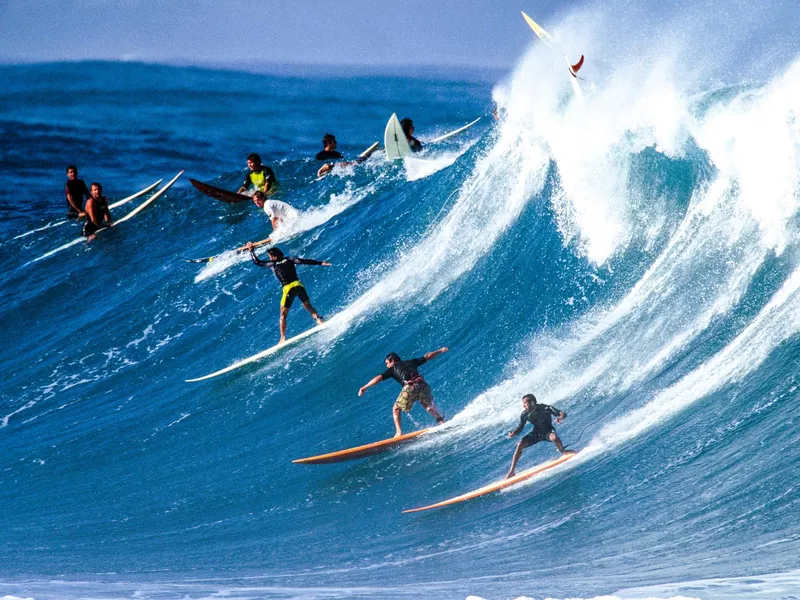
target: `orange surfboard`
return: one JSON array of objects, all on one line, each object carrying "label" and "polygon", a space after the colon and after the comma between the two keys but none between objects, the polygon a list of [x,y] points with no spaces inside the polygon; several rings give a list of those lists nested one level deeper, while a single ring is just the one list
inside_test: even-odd
[{"label": "orange surfboard", "polygon": [[358,459],[380,453],[405,444],[414,439],[431,431],[434,428],[427,428],[414,432],[368,444],[352,448],[311,457],[293,460],[292,463],[305,464],[320,464],[340,462]]},{"label": "orange surfboard", "polygon": [[492,483],[478,489],[447,500],[426,506],[404,510],[403,513],[408,513],[419,512],[442,507],[462,502],[497,491],[524,481],[536,475],[566,462],[575,456],[577,453],[563,455],[556,459],[533,467],[523,471],[510,478]]}]

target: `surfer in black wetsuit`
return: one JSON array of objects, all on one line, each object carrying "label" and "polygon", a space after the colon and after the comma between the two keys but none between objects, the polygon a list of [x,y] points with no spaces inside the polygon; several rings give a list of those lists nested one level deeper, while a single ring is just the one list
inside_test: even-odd
[{"label": "surfer in black wetsuit", "polygon": [[552,417],[556,416],[556,421],[559,425],[566,417],[566,413],[549,405],[538,404],[534,394],[528,394],[522,397],[522,402],[524,410],[521,415],[519,426],[509,433],[507,437],[512,438],[521,433],[527,421],[534,426],[533,431],[523,437],[518,443],[514,452],[511,466],[506,478],[512,477],[515,473],[515,468],[524,449],[541,441],[548,440],[554,443],[559,452],[563,454],[572,453],[565,450],[560,439],[557,435],[552,423]]},{"label": "surfer in black wetsuit", "polygon": [[86,203],[85,207],[87,218],[82,231],[83,236],[87,237],[87,241],[92,241],[96,236],[96,232],[101,229],[112,226],[112,223],[108,203],[108,199],[102,195],[102,187],[100,183],[94,182],[91,185],[91,194]]},{"label": "surfer in black wetsuit", "polygon": [[76,165],[69,165],[66,169],[68,179],[65,186],[65,191],[67,202],[67,207],[68,211],[67,216],[69,219],[83,217],[86,215],[84,209],[84,198],[88,200],[91,195],[84,180],[78,178],[78,171]]},{"label": "surfer in black wetsuit", "polygon": [[296,257],[286,257],[280,249],[276,247],[269,248],[267,252],[271,260],[263,261],[256,256],[253,243],[249,242],[245,247],[249,252],[254,263],[259,266],[271,268],[282,286],[283,290],[280,312],[280,345],[286,341],[286,319],[290,308],[293,303],[295,297],[299,298],[303,305],[319,325],[323,324],[323,320],[312,305],[305,288],[300,282],[296,272],[295,266],[300,264],[309,265],[331,266],[332,263]]},{"label": "surfer in black wetsuit", "polygon": [[[323,150],[315,155],[316,160],[338,160],[343,158],[342,154],[336,150],[337,142],[334,135],[326,133],[323,138]],[[360,156],[353,161],[339,162],[338,164],[342,166],[348,166],[364,162],[371,154],[371,152],[365,152],[364,155]],[[317,172],[317,177],[322,177],[332,170],[335,163],[331,162],[323,165]]]},{"label": "surfer in black wetsuit", "polygon": [[429,385],[418,372],[417,368],[439,355],[449,351],[446,346],[426,354],[422,357],[404,361],[394,352],[390,353],[385,359],[387,370],[376,376],[359,389],[358,395],[362,396],[367,389],[391,377],[401,385],[402,389],[393,407],[393,418],[396,429],[395,437],[402,436],[401,421],[401,411],[409,413],[415,402],[419,402],[430,415],[434,417],[437,423],[442,423],[444,418],[435,407],[431,389]]},{"label": "surfer in black wetsuit", "polygon": [[421,151],[424,145],[420,141],[413,137],[414,129],[413,121],[409,118],[403,118],[400,122],[402,128],[411,149],[414,153]]},{"label": "surfer in black wetsuit", "polygon": [[250,171],[237,193],[241,194],[247,191],[251,186],[255,186],[255,191],[260,191],[268,195],[274,193],[277,188],[277,182],[274,171],[269,167],[262,164],[261,157],[255,153],[251,153],[247,158],[247,163]]}]

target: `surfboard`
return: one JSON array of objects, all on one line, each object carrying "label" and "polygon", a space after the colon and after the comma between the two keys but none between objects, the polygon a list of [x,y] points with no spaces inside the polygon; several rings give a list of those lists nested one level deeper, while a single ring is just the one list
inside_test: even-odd
[{"label": "surfboard", "polygon": [[331,324],[332,320],[329,320],[287,340],[282,344],[278,344],[258,353],[232,364],[227,367],[204,376],[185,380],[187,382],[196,382],[214,378],[238,369],[244,366],[258,361],[276,353],[294,344],[323,330]]},{"label": "surfboard", "polygon": [[387,159],[391,160],[405,157],[411,155],[412,151],[395,113],[393,113],[387,123],[384,136],[384,145]]},{"label": "surfboard", "polygon": [[[521,13],[527,23],[534,32],[548,47],[552,48],[557,44],[555,38],[534,21],[522,10]],[[568,57],[564,55],[569,73],[575,78],[578,78],[577,72],[580,70],[584,62],[584,55],[581,55],[580,59],[574,64],[571,63]],[[557,50],[563,54],[563,50]]]},{"label": "surfboard", "polygon": [[465,131],[470,128],[478,122],[481,118],[480,117],[462,127],[443,135],[433,139],[426,142],[428,144],[438,143]]},{"label": "surfboard", "polygon": [[250,196],[229,191],[190,178],[189,181],[199,191],[215,199],[228,203],[238,203],[253,200]]},{"label": "surfboard", "polygon": [[531,468],[518,473],[513,477],[494,482],[470,492],[434,504],[402,511],[404,513],[420,512],[451,505],[463,502],[471,499],[489,494],[514,485],[520,483],[548,470],[560,465],[572,459],[577,453],[563,455],[556,459],[548,462],[537,465]]},{"label": "surfboard", "polygon": [[[231,251],[226,251],[226,252],[211,256],[197,259],[184,259],[184,262],[191,263],[207,263],[211,262],[216,258],[228,252],[234,252],[240,253],[246,251],[246,246],[241,246]],[[253,247],[257,248],[270,243],[271,239],[267,238],[253,243]]]},{"label": "surfboard", "polygon": [[[161,184],[162,180],[162,179],[141,190],[110,205],[109,206],[109,210],[123,205],[148,193]],[[50,223],[42,227],[37,228],[11,238],[13,240],[22,238],[37,232],[45,230],[71,222],[76,223],[82,222],[75,219],[65,219],[54,223]]]},{"label": "surfboard", "polygon": [[373,152],[378,149],[379,145],[379,141],[376,141],[368,148],[360,154],[357,160],[360,162],[365,160],[370,157]]},{"label": "surfboard", "polygon": [[368,444],[325,454],[293,460],[292,462],[298,464],[323,464],[341,462],[359,459],[387,451],[405,444],[421,436],[430,432],[433,428],[427,428],[414,432]]},{"label": "surfboard", "polygon": [[[371,146],[361,153],[354,162],[358,163],[366,161],[379,146],[379,142],[374,142]],[[317,172],[317,179],[313,180],[316,182],[322,180],[332,170],[334,163],[325,163]],[[345,162],[345,164],[352,164],[352,162]]]},{"label": "surfboard", "polygon": [[[109,227],[105,227],[100,229],[94,233],[99,233],[108,229],[116,226],[130,219],[139,213],[161,196],[174,184],[184,171],[182,170],[171,180],[163,187],[133,210],[118,220],[113,222]],[[30,264],[51,256],[63,250],[86,240],[86,237],[82,236],[38,257],[26,264]]]}]

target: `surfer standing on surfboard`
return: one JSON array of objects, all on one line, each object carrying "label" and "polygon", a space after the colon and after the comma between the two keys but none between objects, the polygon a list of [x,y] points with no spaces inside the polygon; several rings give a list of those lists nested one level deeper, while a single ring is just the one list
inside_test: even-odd
[{"label": "surfer standing on surfboard", "polygon": [[411,149],[414,153],[421,151],[424,145],[420,141],[413,137],[414,129],[413,121],[409,118],[405,118],[399,121]]},{"label": "surfer standing on surfboard", "polygon": [[548,440],[554,443],[559,452],[563,454],[569,454],[573,452],[565,450],[560,439],[557,435],[552,423],[552,417],[556,416],[556,421],[559,425],[567,416],[565,412],[548,405],[538,404],[534,394],[526,394],[522,399],[523,411],[520,418],[520,422],[516,429],[508,433],[508,437],[512,438],[521,433],[527,421],[534,426],[533,431],[523,437],[518,443],[514,452],[511,466],[506,478],[514,476],[516,466],[524,449],[541,441]]},{"label": "surfer standing on surfboard", "polygon": [[249,252],[254,263],[259,266],[271,268],[284,289],[281,301],[279,329],[280,327],[280,339],[279,344],[286,343],[286,319],[290,308],[293,303],[295,297],[299,298],[305,308],[319,325],[323,324],[323,320],[312,305],[305,288],[300,282],[296,272],[295,265],[301,264],[312,265],[331,266],[331,263],[309,259],[287,256],[277,247],[273,247],[266,250],[271,260],[265,261],[258,258],[254,251],[254,246],[252,242],[248,242],[246,248]]},{"label": "surfer standing on surfboard", "polygon": [[273,170],[269,167],[262,164],[261,157],[255,153],[251,153],[247,158],[247,162],[250,172],[237,193],[241,194],[247,191],[251,186],[255,187],[255,191],[261,191],[268,195],[276,191],[277,181]]},{"label": "surfer standing on surfboard", "polygon": [[395,437],[400,437],[402,433],[401,424],[401,411],[409,413],[415,402],[419,402],[430,415],[434,417],[437,423],[442,423],[445,419],[438,411],[434,405],[432,392],[429,385],[418,372],[417,368],[439,355],[449,351],[446,346],[426,354],[422,357],[404,361],[394,352],[390,353],[385,359],[387,370],[376,376],[359,389],[358,395],[362,396],[367,389],[391,377],[401,385],[402,389],[393,407],[393,418],[396,429]]}]

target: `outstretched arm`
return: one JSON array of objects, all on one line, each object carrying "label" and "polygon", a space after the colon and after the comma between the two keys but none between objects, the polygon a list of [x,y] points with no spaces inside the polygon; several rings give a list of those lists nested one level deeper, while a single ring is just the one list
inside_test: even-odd
[{"label": "outstretched arm", "polygon": [[332,264],[328,262],[323,261],[319,261],[312,259],[308,259],[297,257],[289,257],[290,261],[295,264],[311,265],[322,266],[332,266]]},{"label": "outstretched arm", "polygon": [[424,357],[426,361],[429,361],[434,358],[443,353],[449,352],[449,348],[445,347],[443,347],[439,349],[425,354]]},{"label": "outstretched arm", "polygon": [[252,260],[257,266],[264,267],[271,267],[274,265],[274,261],[264,261],[260,259],[256,256],[252,242],[248,242],[245,248],[249,251]]},{"label": "outstretched arm", "polygon": [[359,389],[358,396],[362,396],[367,389],[381,382],[383,379],[381,375],[377,375],[366,384]]}]

